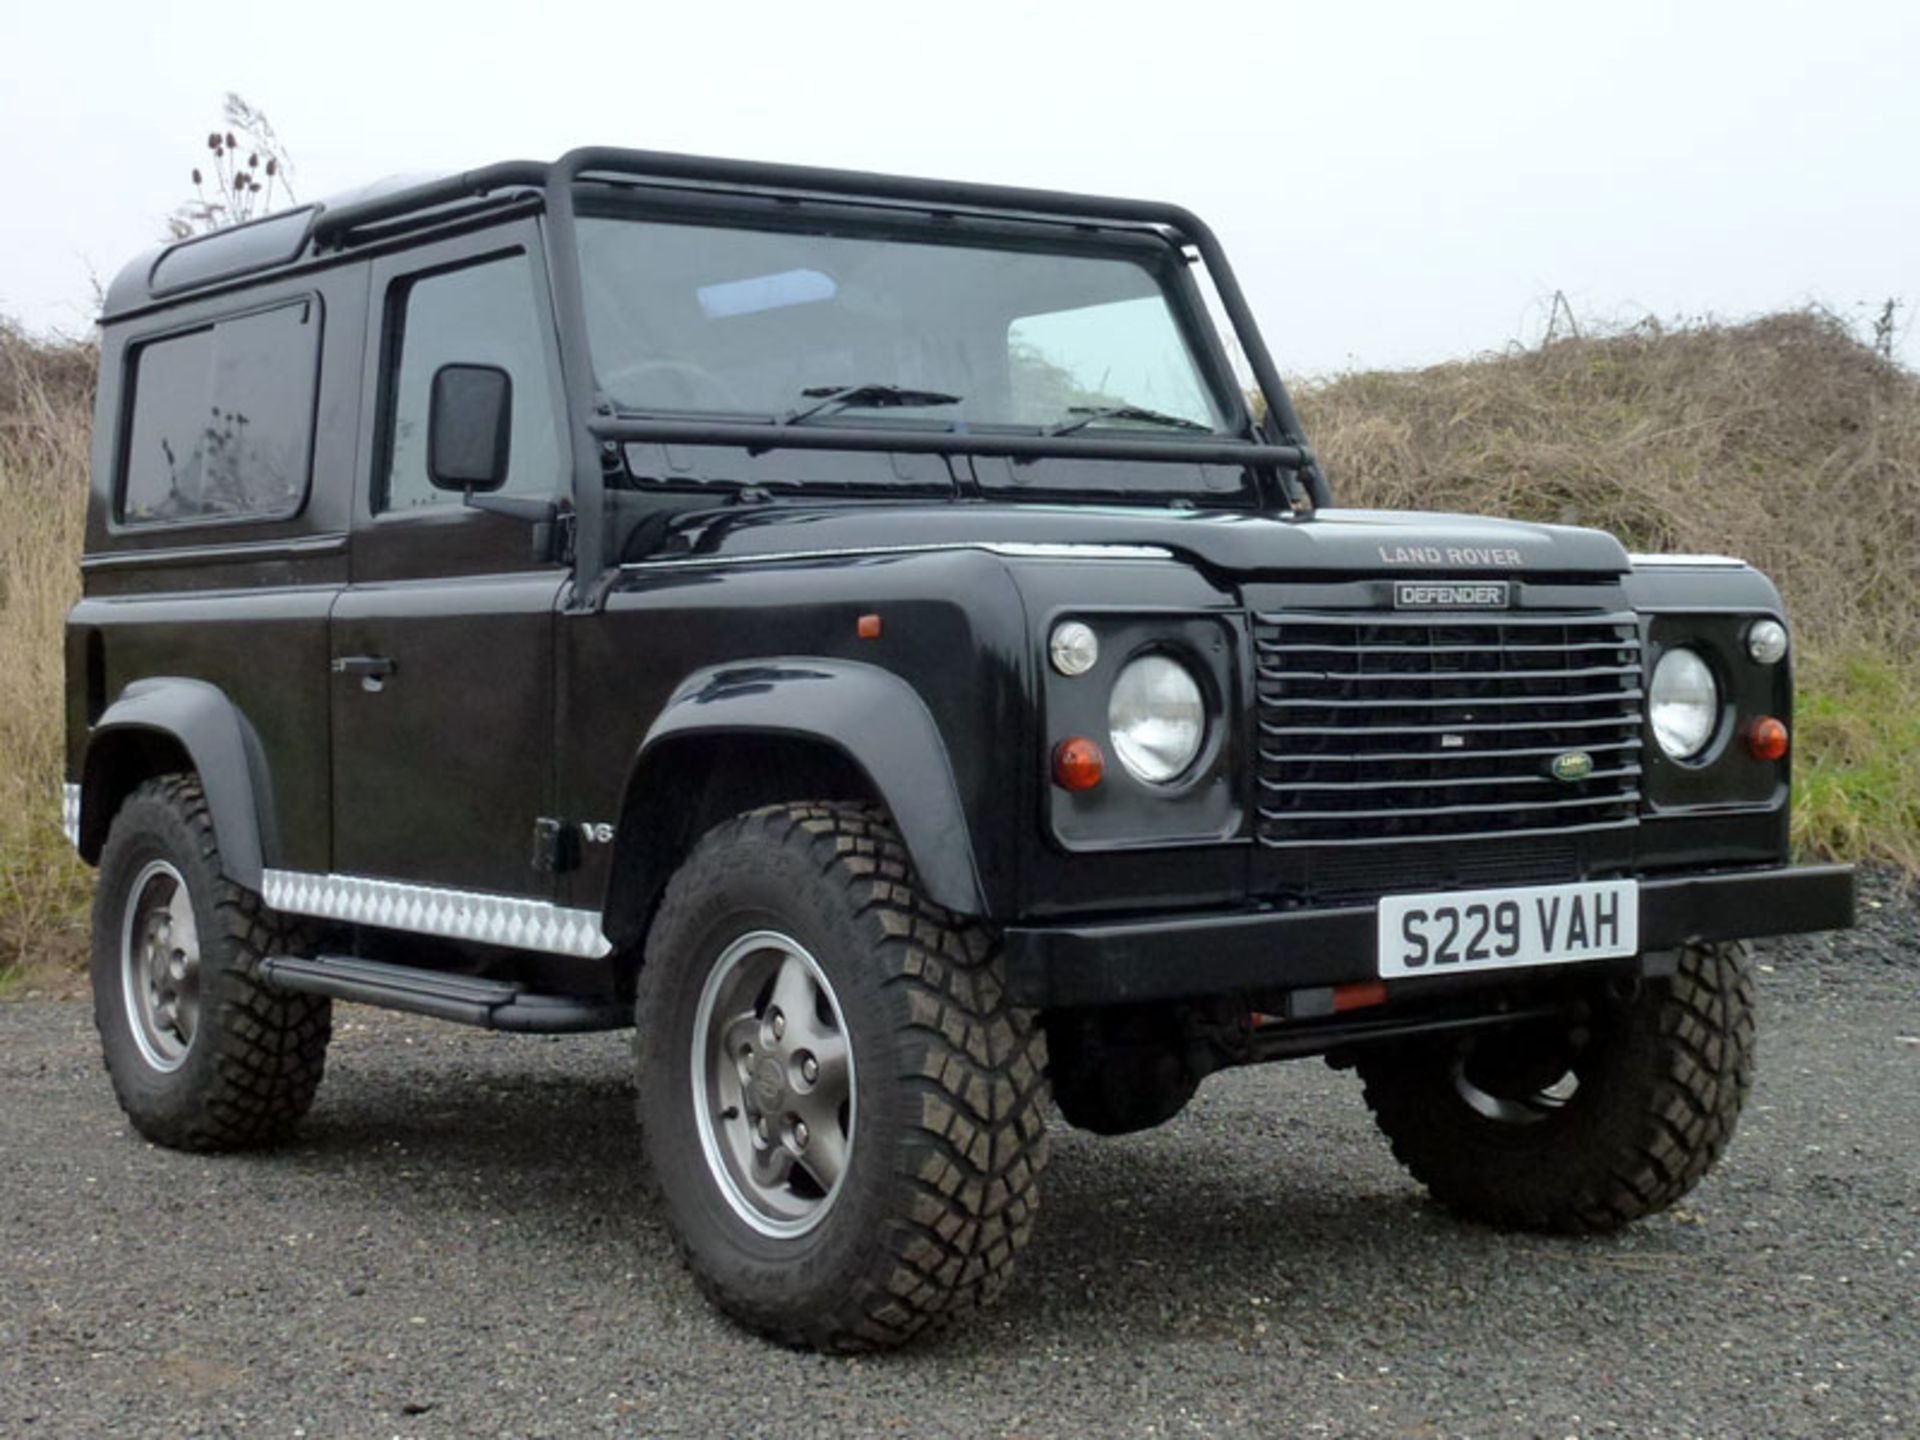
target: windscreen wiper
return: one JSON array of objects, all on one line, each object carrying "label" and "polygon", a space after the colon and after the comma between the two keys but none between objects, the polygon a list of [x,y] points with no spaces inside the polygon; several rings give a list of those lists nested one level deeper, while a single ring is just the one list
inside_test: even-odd
[{"label": "windscreen wiper", "polygon": [[821,386],[802,389],[801,395],[816,400],[814,404],[797,408],[780,417],[777,424],[795,425],[821,413],[833,413],[852,406],[867,408],[893,408],[949,405],[961,403],[962,397],[948,393],[883,383],[868,383],[848,386]]},{"label": "windscreen wiper", "polygon": [[1079,418],[1047,427],[1041,433],[1051,436],[1070,434],[1100,421],[1112,419],[1159,425],[1186,430],[1211,432],[1211,427],[1184,417],[1172,415],[1133,405],[1119,405],[1108,407],[1068,407],[1067,413]]}]

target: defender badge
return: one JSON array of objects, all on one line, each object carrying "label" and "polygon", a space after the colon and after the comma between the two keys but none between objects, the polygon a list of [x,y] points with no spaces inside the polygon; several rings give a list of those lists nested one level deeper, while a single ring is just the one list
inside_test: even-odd
[{"label": "defender badge", "polygon": [[1595,762],[1587,752],[1575,751],[1559,755],[1551,762],[1551,772],[1556,779],[1570,783],[1584,780],[1592,774]]},{"label": "defender badge", "polygon": [[1392,589],[1393,605],[1396,610],[1506,609],[1511,605],[1511,587],[1509,582],[1503,580],[1464,582],[1422,581],[1395,581]]}]

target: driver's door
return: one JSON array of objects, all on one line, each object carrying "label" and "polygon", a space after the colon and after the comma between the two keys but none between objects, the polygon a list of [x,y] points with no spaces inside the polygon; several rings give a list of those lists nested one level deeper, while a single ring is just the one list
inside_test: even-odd
[{"label": "driver's door", "polygon": [[468,507],[460,494],[434,488],[427,474],[428,398],[434,372],[447,363],[498,366],[513,379],[512,425],[505,493],[557,498],[569,483],[558,375],[533,223],[525,221],[376,263],[371,303],[381,346],[377,385],[351,544],[351,582],[331,613],[334,873],[530,899],[550,898],[552,878],[532,866],[534,822],[547,811],[553,785],[554,627],[566,571],[535,554],[528,522]]}]

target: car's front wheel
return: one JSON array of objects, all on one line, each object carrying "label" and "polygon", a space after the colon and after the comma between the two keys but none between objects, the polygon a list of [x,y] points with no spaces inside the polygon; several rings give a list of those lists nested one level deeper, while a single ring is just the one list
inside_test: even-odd
[{"label": "car's front wheel", "polygon": [[1444,1205],[1470,1218],[1508,1227],[1578,1233],[1609,1231],[1674,1204],[1703,1178],[1730,1141],[1751,1082],[1754,1050],[1754,999],[1749,960],[1742,945],[1698,945],[1681,952],[1675,975],[1639,983],[1631,992],[1596,1002],[1585,1016],[1451,1038],[1391,1044],[1360,1052],[1357,1064],[1368,1102],[1401,1163]]},{"label": "car's front wheel", "polygon": [[695,1277],[720,1307],[741,1322],[787,1343],[839,1351],[890,1346],[978,1305],[1001,1289],[1032,1228],[1045,1153],[1045,1043],[1031,1016],[1007,1003],[992,935],[937,908],[918,894],[902,843],[882,814],[866,807],[820,804],[778,806],[735,818],[706,835],[670,884],[649,936],[637,999],[640,1112],[650,1169]]}]

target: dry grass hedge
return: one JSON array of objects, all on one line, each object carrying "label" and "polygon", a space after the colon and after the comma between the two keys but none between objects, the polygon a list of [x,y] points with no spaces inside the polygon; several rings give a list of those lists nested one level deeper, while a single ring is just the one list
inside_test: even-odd
[{"label": "dry grass hedge", "polygon": [[[1641,549],[1736,553],[1761,565],[1780,583],[1797,626],[1803,695],[1797,738],[1797,834],[1816,853],[1920,861],[1920,667],[1903,658],[1920,650],[1920,378],[1882,359],[1828,315],[1792,312],[1741,325],[1655,326],[1412,371],[1352,373],[1301,385],[1298,404],[1344,505],[1504,514],[1607,528]],[[94,363],[90,345],[33,343],[0,321],[0,975],[23,961],[60,964],[79,955],[88,881],[58,832],[62,617],[76,594]]]},{"label": "dry grass hedge", "polygon": [[0,322],[0,975],[26,962],[59,964],[77,958],[83,944],[88,874],[73,856],[59,828],[59,787],[63,773],[63,620],[79,591],[77,561],[81,546],[95,362],[94,348],[84,344],[36,344]]},{"label": "dry grass hedge", "polygon": [[1350,374],[1307,385],[1298,398],[1306,428],[1326,460],[1341,504],[1462,511],[1588,525],[1612,531],[1637,549],[1735,554],[1765,569],[1781,587],[1805,646],[1818,654],[1860,645],[1909,653],[1920,636],[1920,611],[1910,599],[1920,572],[1920,378],[1883,359],[1830,316],[1801,311],[1736,326],[1705,325],[1670,331],[1650,323],[1624,333],[1412,371]]}]

